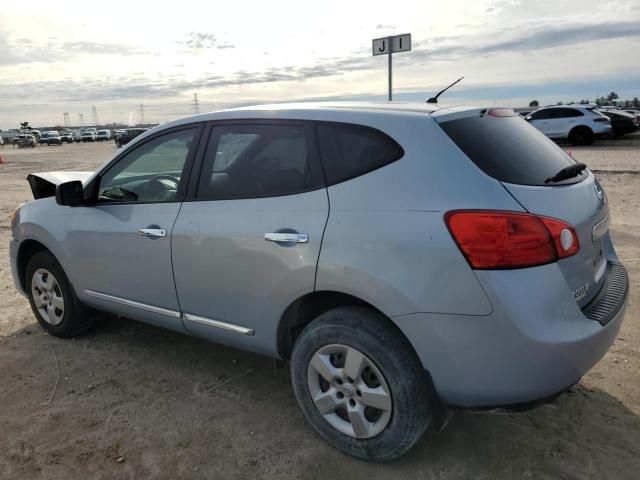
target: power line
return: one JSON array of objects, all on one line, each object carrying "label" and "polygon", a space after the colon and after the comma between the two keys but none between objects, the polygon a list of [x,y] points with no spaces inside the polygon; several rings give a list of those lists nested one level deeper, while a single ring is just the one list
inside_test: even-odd
[{"label": "power line", "polygon": [[97,110],[95,106],[92,106],[92,119],[95,126],[97,126],[100,124],[99,121]]},{"label": "power line", "polygon": [[193,107],[194,105],[194,110],[195,114],[199,114],[200,113],[199,104],[197,93],[194,93],[194,99],[192,103]]}]

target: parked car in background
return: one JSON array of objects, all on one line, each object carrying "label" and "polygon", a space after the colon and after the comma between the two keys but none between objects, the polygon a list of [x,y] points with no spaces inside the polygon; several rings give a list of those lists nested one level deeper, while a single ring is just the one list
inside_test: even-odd
[{"label": "parked car in background", "polygon": [[2,134],[0,134],[0,146],[4,146],[4,140],[2,136]]},{"label": "parked car in background", "polygon": [[126,131],[123,129],[117,129],[112,131],[112,136],[114,139],[123,134]]},{"label": "parked car in background", "polygon": [[[628,276],[615,251],[609,231],[609,204],[594,174],[508,108],[444,107],[426,103],[339,103],[272,105],[210,113],[173,121],[142,134],[96,172],[50,172],[28,175],[35,200],[21,205],[12,215],[9,252],[15,287],[28,298],[36,320],[49,334],[69,338],[88,330],[95,318],[92,308],[281,359],[290,360],[292,387],[304,416],[321,437],[344,453],[371,460],[391,460],[408,451],[430,426],[444,427],[446,405],[498,411],[548,400],[573,386],[609,350],[622,324],[629,292]],[[244,406],[260,410],[260,403],[247,396]]]},{"label": "parked car in background", "polygon": [[640,127],[640,118],[620,110],[616,111],[610,110],[602,113],[610,118],[611,125],[613,130],[614,136],[620,136],[634,132]]},{"label": "parked car in background", "polygon": [[149,130],[148,128],[131,128],[125,130],[122,134],[115,138],[116,147],[120,147],[125,145],[138,136],[145,132]]},{"label": "parked car in background", "polygon": [[613,134],[609,118],[592,106],[551,106],[538,109],[524,118],[551,139],[568,139],[573,145],[586,145],[592,143],[595,138]]},{"label": "parked car in background", "polygon": [[69,131],[65,131],[60,134],[62,142],[67,143],[72,143],[74,140],[73,132]]},{"label": "parked car in background", "polygon": [[60,133],[57,131],[46,131],[41,134],[40,139],[40,144],[53,145],[62,145],[62,139]]},{"label": "parked car in background", "polygon": [[95,142],[97,137],[97,132],[94,130],[84,130],[81,135],[81,140],[83,143],[86,142]]},{"label": "parked car in background", "polygon": [[111,139],[111,131],[107,129],[102,129],[104,130],[98,130],[97,132],[96,141],[107,141]]},{"label": "parked car in background", "polygon": [[624,109],[623,112],[633,115],[635,117],[640,117],[640,110],[636,109]]}]

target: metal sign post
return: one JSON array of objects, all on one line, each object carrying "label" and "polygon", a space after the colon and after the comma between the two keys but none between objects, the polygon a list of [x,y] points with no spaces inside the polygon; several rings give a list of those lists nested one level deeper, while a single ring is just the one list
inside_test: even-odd
[{"label": "metal sign post", "polygon": [[402,34],[404,35],[391,36],[373,39],[372,44],[373,56],[388,54],[388,100],[392,101],[392,55],[395,51],[396,53],[410,51],[411,49],[411,34]]}]

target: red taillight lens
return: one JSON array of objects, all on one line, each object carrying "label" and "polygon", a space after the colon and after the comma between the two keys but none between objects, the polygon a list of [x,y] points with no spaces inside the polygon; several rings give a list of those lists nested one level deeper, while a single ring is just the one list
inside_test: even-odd
[{"label": "red taillight lens", "polygon": [[452,211],[445,214],[445,221],[456,243],[474,269],[496,269],[523,268],[550,263],[578,252],[579,248],[578,238],[574,229],[568,224],[559,220],[518,212],[488,211]]}]

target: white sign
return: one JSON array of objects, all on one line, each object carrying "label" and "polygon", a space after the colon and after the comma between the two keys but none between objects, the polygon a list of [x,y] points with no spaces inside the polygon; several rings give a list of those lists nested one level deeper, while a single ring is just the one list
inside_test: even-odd
[{"label": "white sign", "polygon": [[404,34],[395,36],[373,39],[372,50],[373,48],[373,56],[400,52],[411,51],[411,34]]}]

